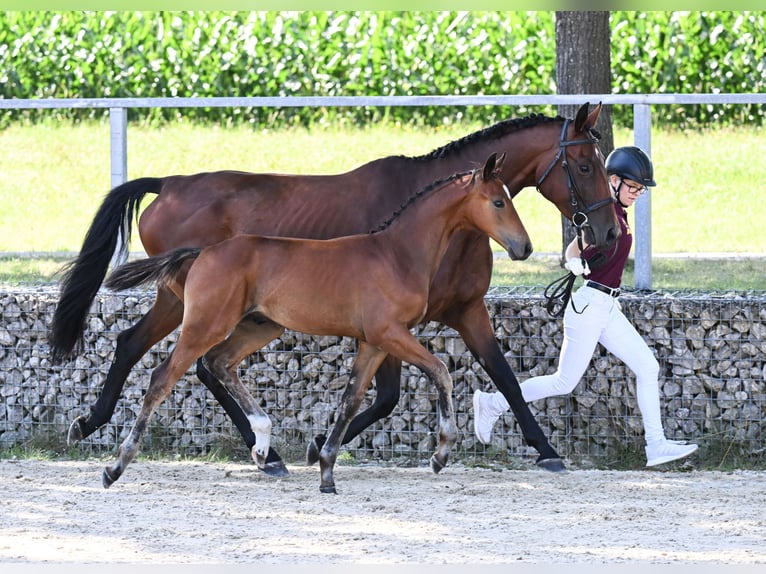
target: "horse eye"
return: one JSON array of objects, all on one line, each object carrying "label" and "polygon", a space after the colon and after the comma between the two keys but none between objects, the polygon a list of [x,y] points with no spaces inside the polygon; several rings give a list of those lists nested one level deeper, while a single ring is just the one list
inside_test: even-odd
[{"label": "horse eye", "polygon": [[494,206],[497,208],[502,208],[505,206],[505,202],[502,200],[499,199],[494,201]]},{"label": "horse eye", "polygon": [[583,164],[579,166],[579,170],[582,175],[589,175],[591,172],[591,166],[588,164]]}]

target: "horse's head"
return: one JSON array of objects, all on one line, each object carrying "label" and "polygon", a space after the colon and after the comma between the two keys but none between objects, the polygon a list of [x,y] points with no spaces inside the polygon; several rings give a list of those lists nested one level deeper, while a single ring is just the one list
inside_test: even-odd
[{"label": "horse's head", "polygon": [[482,168],[474,171],[471,180],[473,187],[470,192],[470,197],[477,207],[472,210],[474,225],[504,247],[512,260],[523,260],[528,258],[533,250],[530,238],[513,204],[510,191],[500,177],[501,170],[506,154],[498,155],[494,153],[489,156]]},{"label": "horse's head", "polygon": [[564,121],[554,157],[539,173],[536,185],[538,190],[550,201],[554,203],[562,214],[573,222],[576,227],[585,231],[584,239],[589,244],[601,247],[609,247],[616,242],[620,234],[620,228],[612,205],[613,197],[609,186],[604,164],[604,158],[597,145],[599,137],[594,128],[601,109],[600,102],[589,115],[587,102],[579,109],[574,121],[568,119]]}]

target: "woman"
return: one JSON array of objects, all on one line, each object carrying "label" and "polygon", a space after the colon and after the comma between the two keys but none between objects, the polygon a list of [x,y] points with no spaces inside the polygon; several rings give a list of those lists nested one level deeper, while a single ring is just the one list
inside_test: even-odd
[{"label": "woman", "polygon": [[[697,450],[697,445],[666,439],[661,421],[658,382],[659,364],[644,340],[623,314],[618,299],[623,271],[632,245],[632,235],[628,223],[626,210],[651,186],[655,186],[652,161],[637,147],[628,146],[615,149],[606,159],[606,169],[615,199],[614,205],[623,232],[615,250],[599,255],[596,250],[575,239],[565,249],[566,269],[587,279],[582,287],[574,293],[564,315],[564,338],[555,374],[531,378],[520,385],[524,399],[529,402],[552,396],[568,394],[577,386],[590,361],[598,342],[625,363],[636,374],[636,394],[645,432],[647,466],[651,467],[688,456]],[[510,408],[501,392],[487,393],[476,391],[473,398],[475,435],[484,444],[490,443],[493,426],[501,415]],[[588,264],[596,254],[602,262],[606,254],[607,261],[591,271]]]}]

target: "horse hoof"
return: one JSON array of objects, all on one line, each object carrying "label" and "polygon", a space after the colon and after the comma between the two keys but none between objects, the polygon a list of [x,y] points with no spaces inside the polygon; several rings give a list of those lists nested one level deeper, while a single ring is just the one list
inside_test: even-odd
[{"label": "horse hoof", "polygon": [[437,459],[436,455],[432,455],[430,459],[430,466],[433,472],[437,474],[443,469],[444,469],[446,465],[446,460],[443,464]]},{"label": "horse hoof", "polygon": [[71,446],[84,439],[84,437],[81,423],[85,420],[83,416],[79,416],[72,422],[69,428],[67,438],[67,445]]},{"label": "horse hoof", "polygon": [[306,454],[306,463],[308,467],[314,464],[319,461],[321,449],[325,443],[327,437],[324,435],[317,435],[313,440],[308,443]]},{"label": "horse hoof", "polygon": [[267,475],[272,477],[279,478],[285,477],[289,475],[289,472],[283,461],[279,460],[279,461],[268,462],[261,467],[260,466],[260,470]]},{"label": "horse hoof", "polygon": [[338,495],[336,489],[334,485],[330,486],[321,486],[320,484],[320,492],[323,493],[330,494],[334,494]]},{"label": "horse hoof", "polygon": [[104,470],[102,474],[102,484],[105,489],[108,489],[119,477],[119,475],[113,475],[111,470],[107,466]]},{"label": "horse hoof", "polygon": [[561,458],[550,458],[548,459],[537,460],[536,465],[540,468],[547,471],[556,473],[565,472],[566,468]]}]

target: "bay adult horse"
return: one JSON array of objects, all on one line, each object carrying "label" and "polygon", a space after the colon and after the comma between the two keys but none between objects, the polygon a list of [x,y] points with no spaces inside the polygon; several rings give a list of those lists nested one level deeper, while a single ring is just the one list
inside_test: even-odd
[{"label": "bay adult horse", "polygon": [[[536,115],[503,121],[418,157],[393,156],[375,160],[343,174],[316,176],[243,173],[228,171],[132,180],[113,189],[104,199],[86,235],[81,251],[62,278],[61,294],[49,332],[53,359],[63,359],[78,351],[90,308],[121,237],[125,246],[130,235],[132,218],[148,192],[159,195],[141,214],[138,229],[145,251],[152,256],[183,246],[207,246],[241,233],[322,239],[365,232],[416,190],[440,177],[479,165],[493,150],[509,153],[500,175],[513,197],[527,186],[534,186],[568,218],[576,218],[590,244],[608,246],[618,239],[619,227],[612,209],[602,207],[612,201],[595,126],[602,104],[590,111],[587,102],[578,111],[574,120]],[[496,340],[484,299],[491,280],[492,256],[489,242],[484,234],[467,231],[455,235],[430,290],[428,311],[423,320],[439,322],[454,328],[509,402],[527,443],[539,451],[538,465],[551,471],[565,468],[523,400],[519,385]],[[79,416],[72,422],[68,437],[69,443],[84,439],[110,419],[129,372],[143,354],[180,324],[184,308],[175,293],[159,284],[153,308],[133,326],[118,335],[115,356],[100,395],[87,416]],[[376,373],[376,395],[372,405],[352,422],[343,440],[349,441],[373,422],[389,414],[399,401],[401,361],[387,356]],[[255,438],[244,415],[217,379],[199,361],[197,373],[225,409],[252,450]],[[278,474],[285,471],[279,457],[272,449],[266,471]]]},{"label": "bay adult horse", "polygon": [[184,304],[181,334],[172,352],[152,373],[150,384],[133,428],[120,447],[117,460],[103,471],[103,483],[106,488],[119,478],[137,452],[150,417],[191,365],[203,355],[210,369],[246,414],[256,437],[253,457],[260,468],[265,467],[270,444],[271,421],[237,376],[240,361],[281,335],[286,328],[311,334],[356,337],[358,350],[340,405],[337,420],[320,453],[321,491],[336,493],[333,471],[341,441],[369,386],[375,371],[388,354],[421,368],[438,388],[439,442],[430,462],[435,473],[445,466],[458,433],[452,399],[452,383],[447,366],[425,349],[410,331],[427,313],[430,286],[453,236],[463,229],[486,234],[505,248],[512,259],[525,259],[532,253],[531,241],[512,203],[510,192],[497,176],[505,156],[490,155],[482,169],[457,174],[428,186],[413,195],[393,217],[372,233],[320,240],[240,235],[206,248],[181,248],[166,254],[125,264],[114,271],[105,284],[112,289],[128,289],[149,281],[162,281]]}]

